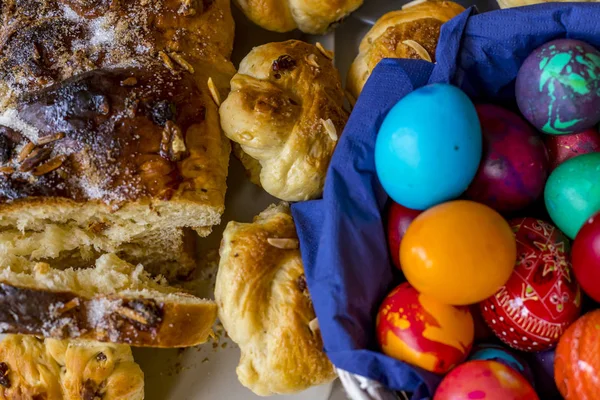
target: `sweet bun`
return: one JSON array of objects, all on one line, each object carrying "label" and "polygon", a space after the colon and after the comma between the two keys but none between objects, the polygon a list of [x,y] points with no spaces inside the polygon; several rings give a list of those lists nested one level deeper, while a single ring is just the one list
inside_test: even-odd
[{"label": "sweet bun", "polygon": [[336,375],[333,367],[322,349],[323,344],[305,279],[294,222],[286,203],[276,206],[271,206],[256,217],[253,223],[242,223],[230,222],[225,230],[220,252],[221,258],[216,282],[215,297],[219,310],[219,317],[231,339],[241,347],[241,359],[236,371],[240,382],[258,395],[289,394],[332,381]]},{"label": "sweet bun", "polygon": [[270,194],[285,201],[300,201],[317,198],[322,194],[326,173],[331,157],[349,115],[343,108],[344,96],[338,71],[334,67],[329,54],[310,44],[293,40],[285,42],[268,44],[254,48],[242,61],[238,72],[231,81],[231,92],[220,108],[221,125],[227,137],[240,146],[235,153],[246,153],[241,158],[253,181],[260,181],[261,186]]},{"label": "sweet bun", "polygon": [[297,28],[306,33],[315,34],[323,34],[338,22],[342,20],[363,4],[363,0],[234,0],[250,20],[268,30],[279,32],[287,32]]},{"label": "sweet bun", "polygon": [[360,94],[372,71],[383,58],[400,58],[423,59],[434,63],[437,44],[442,24],[464,11],[462,5],[449,1],[428,0],[424,2],[418,0],[404,6],[402,10],[390,12],[381,17],[362,40],[360,46],[358,55],[351,66],[347,80],[347,90],[356,100]]}]

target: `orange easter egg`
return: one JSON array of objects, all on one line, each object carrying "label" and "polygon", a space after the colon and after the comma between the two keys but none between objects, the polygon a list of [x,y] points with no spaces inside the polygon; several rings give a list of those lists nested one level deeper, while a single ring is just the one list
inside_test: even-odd
[{"label": "orange easter egg", "polygon": [[571,325],[561,337],[556,350],[554,368],[556,384],[563,397],[567,400],[588,400],[597,399],[600,392],[600,310],[595,310],[584,315]]},{"label": "orange easter egg", "polygon": [[376,327],[378,340],[382,350],[386,355],[435,373],[445,373],[458,364],[466,359],[471,349],[474,338],[474,324],[472,316],[467,307],[457,307],[443,304],[431,297],[420,294],[408,283],[403,283],[397,287],[386,297],[381,306],[377,318]]},{"label": "orange easter egg", "polygon": [[502,216],[492,209],[476,202],[459,200],[446,203],[433,207],[417,217],[409,227],[401,243],[400,254],[402,270],[407,279],[420,293],[431,296],[444,303],[455,305],[467,305],[479,302],[494,294],[510,277],[516,261],[516,241],[509,224]]}]

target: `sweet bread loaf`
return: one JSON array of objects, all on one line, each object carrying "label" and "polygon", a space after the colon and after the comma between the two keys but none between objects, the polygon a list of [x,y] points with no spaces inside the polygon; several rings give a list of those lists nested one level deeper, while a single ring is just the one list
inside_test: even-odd
[{"label": "sweet bread loaf", "polygon": [[323,344],[305,279],[295,226],[288,205],[282,204],[269,207],[255,218],[254,222],[249,224],[230,222],[225,230],[220,251],[221,258],[216,283],[215,296],[219,309],[219,317],[231,339],[241,347],[241,357],[237,370],[239,381],[258,395],[286,394],[304,390],[312,386],[329,382],[336,377],[334,368],[323,351]]},{"label": "sweet bread loaf", "polygon": [[254,182],[259,181],[262,187],[273,196],[286,201],[299,201],[317,198],[322,194],[326,173],[334,150],[348,118],[348,114],[343,108],[344,96],[338,72],[333,65],[330,54],[310,44],[294,40],[278,43],[272,43],[254,48],[242,61],[238,72],[231,81],[231,92],[220,108],[221,124],[226,135],[240,147],[236,150]]},{"label": "sweet bread loaf", "polygon": [[235,71],[228,59],[232,48],[233,26],[228,0],[145,1],[9,0],[1,3],[3,25],[0,29],[0,222],[0,228],[41,232],[48,223],[91,231],[118,246],[151,232],[191,227],[205,236],[223,213],[230,144],[221,134],[215,97],[226,95],[229,81]]},{"label": "sweet bread loaf", "polygon": [[269,30],[279,32],[287,32],[297,28],[306,33],[315,34],[323,34],[362,5],[363,0],[240,0],[236,0],[237,4],[250,20],[262,27]]},{"label": "sweet bread loaf", "polygon": [[401,10],[388,13],[381,17],[361,41],[358,55],[351,66],[347,80],[347,90],[356,100],[360,94],[372,71],[383,58],[401,58],[424,59],[431,62],[435,62],[435,54],[441,25],[465,10],[462,6],[450,1],[429,0],[423,1],[418,0],[407,5]]},{"label": "sweet bread loaf", "polygon": [[92,341],[41,339],[32,336],[16,335],[8,335],[0,344],[0,400],[44,399],[49,400],[88,400],[92,399],[115,400],[142,400],[144,396],[144,376],[139,366],[134,362],[130,347],[125,345],[102,343]]},{"label": "sweet bread loaf", "polygon": [[23,232],[13,229],[0,231],[0,260],[16,257],[24,257],[31,261],[50,262],[55,268],[81,268],[93,266],[97,258],[104,253],[114,253],[122,259],[135,265],[140,264],[144,265],[144,269],[154,276],[161,275],[170,281],[174,281],[187,278],[196,268],[196,234],[189,230],[175,229],[160,230],[143,235],[128,243],[124,243],[117,246],[103,236],[95,235],[92,231],[64,225],[47,224],[41,231],[27,231]]},{"label": "sweet bread loaf", "polygon": [[105,254],[98,259],[94,268],[58,270],[45,263],[34,263],[18,257],[2,261],[3,266],[0,270],[0,333],[10,333],[29,334],[58,339],[75,338],[152,347],[184,347],[197,345],[206,341],[217,314],[216,305],[211,301],[203,300],[150,278],[141,265],[134,267],[112,254]]}]

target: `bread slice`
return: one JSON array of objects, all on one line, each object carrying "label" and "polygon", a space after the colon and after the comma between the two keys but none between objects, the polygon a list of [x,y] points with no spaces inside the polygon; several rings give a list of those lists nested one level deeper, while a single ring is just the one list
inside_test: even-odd
[{"label": "bread slice", "polygon": [[217,314],[217,306],[211,301],[203,300],[150,278],[141,265],[135,267],[112,254],[106,254],[97,259],[95,268],[58,270],[45,263],[36,263],[20,258],[5,261],[4,267],[0,271],[0,332],[30,334],[59,339],[78,338],[140,346],[165,348],[194,346],[206,341]]},{"label": "bread slice", "polygon": [[144,396],[144,376],[142,370],[134,361],[130,347],[126,345],[96,342],[92,341],[40,339],[33,336],[19,335],[8,335],[0,344],[0,400],[44,399],[49,400],[87,400],[91,399],[114,400],[142,400]]},{"label": "bread slice", "polygon": [[23,232],[13,229],[0,231],[0,260],[16,257],[24,257],[31,261],[51,262],[54,267],[61,269],[70,267],[80,268],[93,266],[96,258],[105,253],[114,253],[124,260],[136,265],[143,264],[146,271],[155,276],[162,275],[170,281],[187,278],[196,268],[196,235],[192,230],[174,229],[151,232],[137,238],[132,243],[125,243],[117,246],[105,237],[84,229],[54,224],[48,224],[40,231],[27,231]]}]

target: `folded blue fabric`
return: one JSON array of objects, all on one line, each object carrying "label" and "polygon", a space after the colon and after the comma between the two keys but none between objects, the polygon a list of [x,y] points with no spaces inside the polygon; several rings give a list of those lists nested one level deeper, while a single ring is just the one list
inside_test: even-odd
[{"label": "folded blue fabric", "polygon": [[550,40],[564,37],[584,40],[600,49],[600,4],[556,3],[476,14],[475,9],[469,9],[443,26],[436,56],[437,64],[414,60],[384,60],[375,69],[356,105],[332,159],[326,182],[323,199],[292,205],[292,211],[297,224],[307,281],[321,329],[327,354],[338,368],[376,380],[393,389],[413,392],[413,400],[423,400],[431,397],[440,377],[385,356],[379,352],[375,334],[375,318],[380,302],[399,281],[388,255],[383,211],[388,199],[377,178],[374,161],[374,145],[378,130],[387,113],[396,102],[415,89],[430,83],[452,83],[460,87],[476,101],[489,101],[498,104],[514,104],[514,83],[519,67],[532,50]]}]

